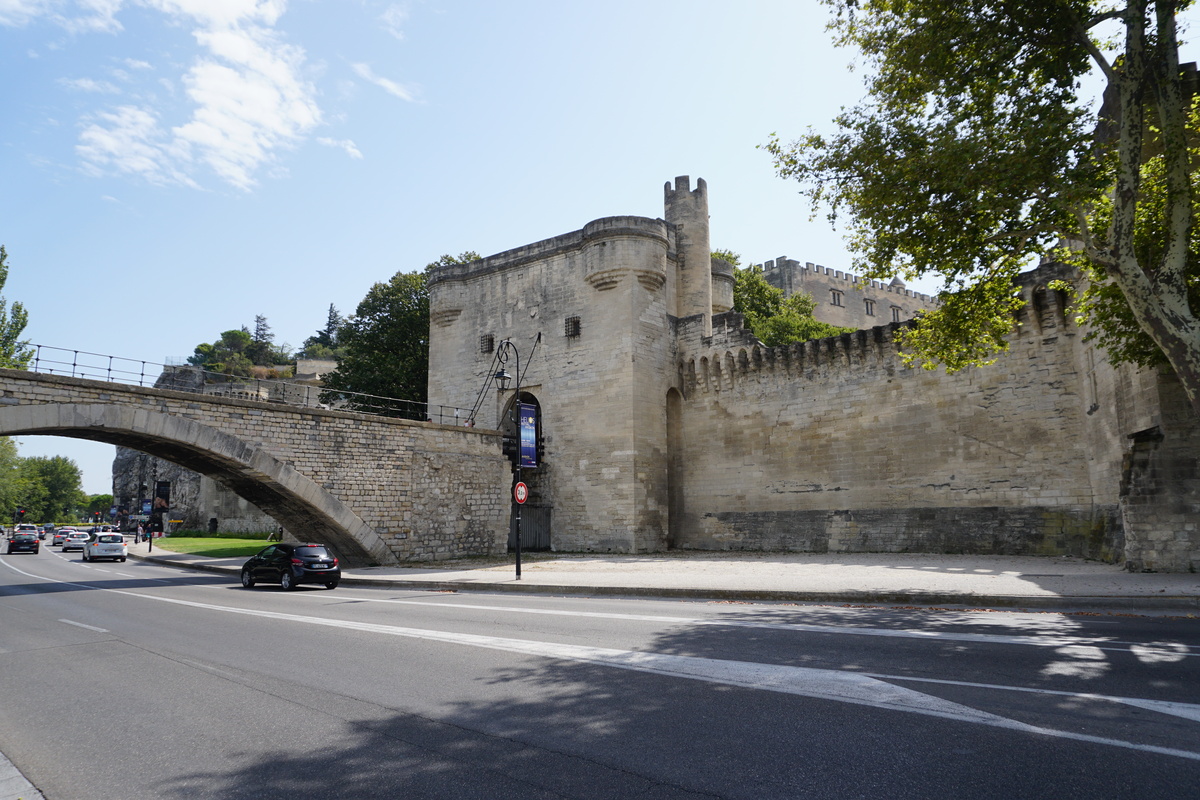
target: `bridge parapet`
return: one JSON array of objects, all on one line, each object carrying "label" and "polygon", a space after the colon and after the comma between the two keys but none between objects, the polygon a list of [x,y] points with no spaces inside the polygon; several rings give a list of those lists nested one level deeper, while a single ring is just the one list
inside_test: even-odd
[{"label": "bridge parapet", "polygon": [[36,373],[97,380],[225,397],[315,408],[349,410],[364,414],[452,424],[464,423],[470,412],[464,409],[363,393],[328,389],[315,382],[241,376],[210,371],[197,366],[158,363],[36,344],[30,369]]},{"label": "bridge parapet", "polygon": [[501,452],[499,431],[383,417],[333,409],[309,408],[0,368],[0,435],[55,435],[101,441],[142,451],[211,477],[275,518],[292,537],[331,542],[351,563],[396,563],[505,552],[507,538],[510,467]]}]

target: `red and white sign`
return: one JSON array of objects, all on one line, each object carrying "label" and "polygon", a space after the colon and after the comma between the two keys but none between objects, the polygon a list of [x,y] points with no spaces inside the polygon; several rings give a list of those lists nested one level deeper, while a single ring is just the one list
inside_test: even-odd
[{"label": "red and white sign", "polygon": [[514,488],[514,498],[518,504],[524,504],[527,500],[529,491],[527,485],[522,482],[518,482]]}]

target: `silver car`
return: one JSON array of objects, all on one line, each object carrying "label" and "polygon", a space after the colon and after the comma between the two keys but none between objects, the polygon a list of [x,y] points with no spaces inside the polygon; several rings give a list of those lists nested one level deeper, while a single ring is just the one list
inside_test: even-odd
[{"label": "silver car", "polygon": [[[122,535],[117,533],[101,533],[94,534],[84,543],[82,557],[84,562],[105,558],[112,559],[124,562],[127,557],[127,548]],[[63,550],[67,549],[65,544]]]},{"label": "silver car", "polygon": [[63,552],[70,550],[77,549],[82,551],[89,540],[89,534],[81,531],[69,531],[63,539],[61,547]]}]

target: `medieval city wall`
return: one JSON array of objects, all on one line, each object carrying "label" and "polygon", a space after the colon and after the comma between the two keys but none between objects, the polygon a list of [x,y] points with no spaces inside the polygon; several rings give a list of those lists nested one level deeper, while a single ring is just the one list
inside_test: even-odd
[{"label": "medieval city wall", "polygon": [[681,457],[677,503],[682,511],[679,546],[702,549],[1066,554],[1115,559],[1123,552],[1115,474],[1093,474],[1091,447],[1094,438],[1077,364],[1078,333],[1054,296],[1035,323],[1025,318],[999,363],[954,374],[905,367],[898,356],[892,324],[834,338],[771,349],[760,346],[730,318],[709,341],[681,331]]},{"label": "medieval city wall", "polygon": [[[540,408],[545,459],[537,469],[522,471],[522,479],[530,488],[529,507],[552,507],[553,545],[556,550],[640,552],[664,549],[666,532],[665,439],[661,400],[673,372],[672,344],[666,320],[675,303],[675,234],[668,222],[637,217],[612,217],[595,221],[578,231],[464,265],[440,268],[431,275],[430,403],[470,407],[496,368],[493,351],[510,338],[521,356],[521,390],[524,401],[536,400]],[[504,428],[515,387],[503,392],[493,384],[487,387],[475,424],[486,427]],[[515,360],[510,357],[506,369],[515,374]],[[655,391],[642,391],[648,381]]]},{"label": "medieval city wall", "polygon": [[808,262],[803,263],[782,256],[762,263],[764,278],[772,285],[784,291],[787,296],[800,292],[808,293],[816,302],[813,317],[819,321],[838,326],[862,329],[912,319],[918,312],[936,307],[936,298],[910,290],[897,280],[890,284]]}]

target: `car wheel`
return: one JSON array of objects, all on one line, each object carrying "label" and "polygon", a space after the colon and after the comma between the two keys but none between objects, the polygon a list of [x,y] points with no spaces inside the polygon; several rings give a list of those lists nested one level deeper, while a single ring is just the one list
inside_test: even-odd
[{"label": "car wheel", "polygon": [[338,585],[340,581],[329,581],[324,584],[326,589],[330,590],[335,589]]},{"label": "car wheel", "polygon": [[89,558],[86,552],[82,552],[81,557],[82,561],[87,562],[89,561]]},{"label": "car wheel", "polygon": [[296,588],[296,583],[293,574],[289,571],[284,571],[281,576],[281,580],[280,580],[282,589],[286,591],[290,591]]},{"label": "car wheel", "polygon": [[248,569],[241,572],[241,583],[244,588],[249,589],[255,585],[255,579]]},{"label": "car wheel", "polygon": [[121,557],[120,559],[119,557],[119,561],[123,563],[127,560],[126,559],[125,557]]}]

